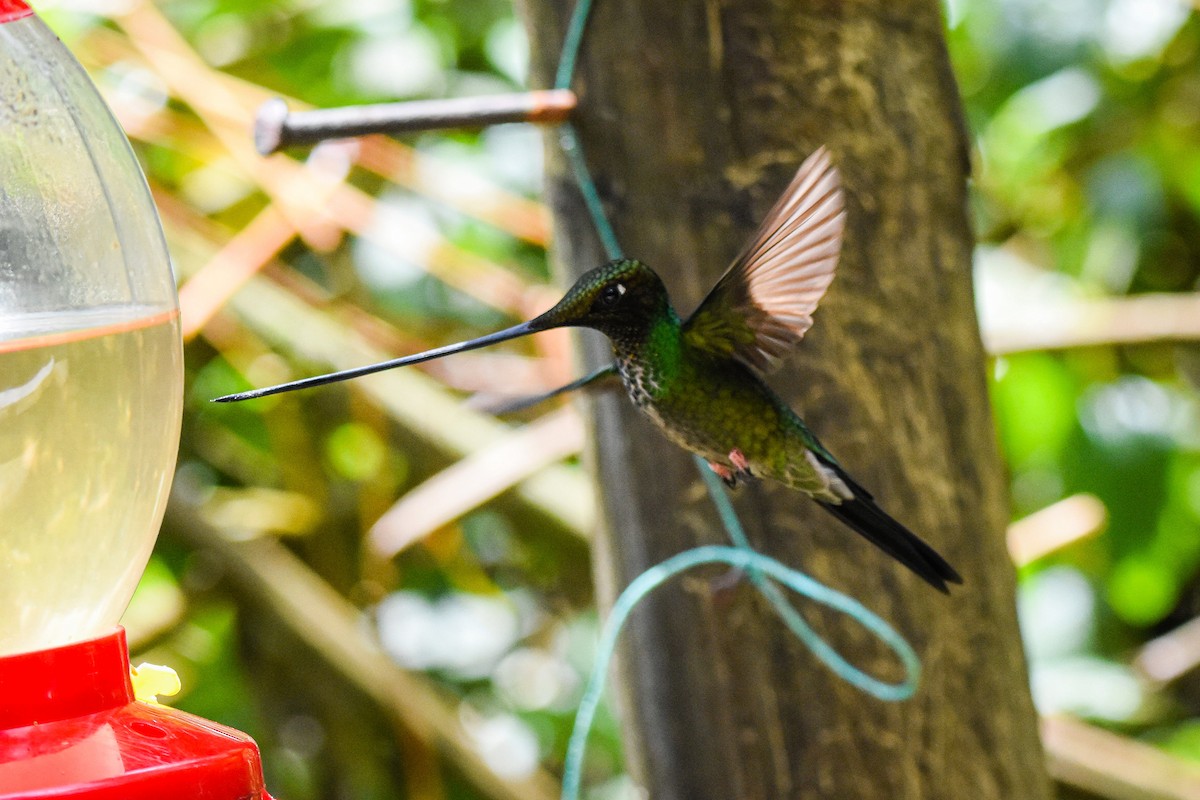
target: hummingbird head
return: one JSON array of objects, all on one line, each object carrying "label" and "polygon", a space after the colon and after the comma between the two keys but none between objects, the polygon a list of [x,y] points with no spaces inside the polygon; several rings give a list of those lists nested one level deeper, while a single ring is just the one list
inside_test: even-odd
[{"label": "hummingbird head", "polygon": [[536,330],[563,327],[589,327],[604,333],[617,344],[637,340],[663,315],[671,312],[666,288],[657,274],[643,263],[630,259],[617,259],[583,274],[555,306],[529,323]]},{"label": "hummingbird head", "polygon": [[470,340],[379,363],[215,398],[216,402],[233,402],[341,381],[407,365],[415,364],[517,338],[536,332],[561,327],[589,327],[605,333],[618,348],[633,346],[643,340],[656,321],[672,314],[666,290],[659,277],[648,267],[638,261],[622,259],[610,262],[583,275],[559,302],[550,310],[528,322]]}]

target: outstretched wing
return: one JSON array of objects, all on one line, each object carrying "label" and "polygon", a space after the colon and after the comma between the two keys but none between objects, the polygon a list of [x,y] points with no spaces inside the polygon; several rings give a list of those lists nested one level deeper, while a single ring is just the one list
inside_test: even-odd
[{"label": "outstretched wing", "polygon": [[840,252],[844,222],[844,203],[839,174],[823,146],[807,159],[743,251],[684,325],[684,338],[689,344],[720,355],[733,356],[763,373],[775,367],[812,325],[812,315],[832,280]]},{"label": "outstretched wing", "polygon": [[474,407],[478,410],[497,415],[505,415],[524,410],[563,394],[582,389],[591,392],[598,392],[621,387],[615,363],[609,363],[578,379],[549,391],[539,394],[516,397],[493,402],[471,402]]}]

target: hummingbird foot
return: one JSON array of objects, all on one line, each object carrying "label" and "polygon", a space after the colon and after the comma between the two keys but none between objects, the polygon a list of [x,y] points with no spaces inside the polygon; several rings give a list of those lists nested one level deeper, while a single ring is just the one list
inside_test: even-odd
[{"label": "hummingbird foot", "polygon": [[739,480],[749,480],[757,477],[751,472],[748,460],[740,449],[736,448],[729,453],[729,458],[732,468],[718,462],[709,460],[707,462],[711,470],[731,489],[736,487]]},{"label": "hummingbird foot", "polygon": [[751,479],[755,477],[751,471],[749,463],[747,459],[740,449],[735,448],[729,454],[729,459],[736,471],[735,477],[746,479]]},{"label": "hummingbird foot", "polygon": [[731,489],[736,487],[737,483],[737,475],[729,468],[717,462],[711,461],[707,461],[708,465],[713,472]]}]

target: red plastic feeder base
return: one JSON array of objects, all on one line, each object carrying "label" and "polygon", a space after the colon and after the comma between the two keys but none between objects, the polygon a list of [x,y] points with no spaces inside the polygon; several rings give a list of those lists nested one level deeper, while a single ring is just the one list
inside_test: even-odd
[{"label": "red plastic feeder base", "polygon": [[129,659],[124,630],[118,629],[103,637],[48,650],[0,658],[0,796],[3,800],[67,798],[97,800],[271,800],[264,787],[259,751],[253,740],[241,732],[175,709],[135,701],[129,675]]}]

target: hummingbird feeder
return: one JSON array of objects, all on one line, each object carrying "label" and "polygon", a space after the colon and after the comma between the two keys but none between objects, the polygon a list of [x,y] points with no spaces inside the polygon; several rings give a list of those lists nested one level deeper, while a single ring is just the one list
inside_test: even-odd
[{"label": "hummingbird feeder", "polygon": [[208,800],[267,800],[257,745],[245,734],[167,707],[135,700],[125,633],[118,625],[153,548],[173,472],[181,421],[182,357],[176,294],[163,235],[150,194],[127,139],[83,70],[53,33],[19,0],[0,0],[0,798],[204,798]]}]

